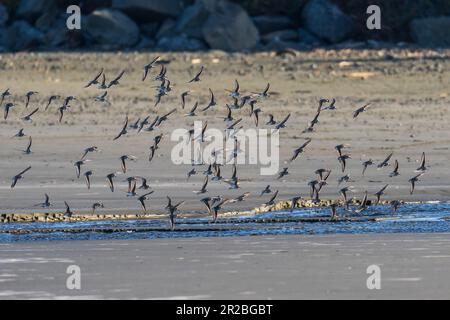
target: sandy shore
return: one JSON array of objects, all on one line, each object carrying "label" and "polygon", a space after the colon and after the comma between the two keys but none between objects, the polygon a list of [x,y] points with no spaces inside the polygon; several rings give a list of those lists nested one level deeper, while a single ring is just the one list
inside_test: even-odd
[{"label": "sandy shore", "polygon": [[[229,237],[106,241],[44,242],[0,244],[0,299],[80,299],[84,298],[103,299],[115,298],[132,299],[289,299],[446,299],[450,292],[450,278],[447,271],[450,260],[450,238],[448,234],[384,234],[378,235],[281,236]],[[79,265],[81,273],[81,290],[70,290],[66,289],[67,269],[71,265]],[[381,272],[381,289],[367,290],[366,281],[369,276],[366,272],[369,265],[379,265]]]},{"label": "sandy shore", "polygon": [[[14,96],[9,99],[17,104],[7,121],[1,120],[0,133],[2,144],[0,151],[0,213],[28,213],[41,211],[36,205],[43,201],[44,193],[48,193],[54,205],[47,211],[52,213],[64,211],[63,201],[68,201],[75,212],[88,213],[93,203],[102,200],[106,206],[99,214],[133,214],[141,210],[137,198],[127,198],[125,177],[133,175],[145,176],[155,191],[148,202],[149,213],[161,213],[166,203],[166,195],[172,196],[176,201],[187,200],[181,211],[187,214],[205,209],[191,190],[200,189],[204,176],[200,174],[186,181],[186,174],[191,168],[187,165],[173,165],[169,156],[174,144],[169,138],[173,128],[188,128],[194,119],[183,116],[179,95],[182,91],[191,90],[187,108],[191,107],[197,99],[202,106],[208,102],[208,86],[215,92],[218,102],[217,109],[198,116],[194,120],[207,120],[210,128],[224,129],[226,88],[232,88],[234,79],[238,78],[245,93],[261,90],[267,82],[271,83],[272,96],[261,104],[261,122],[265,124],[269,113],[279,120],[289,113],[293,115],[281,135],[281,167],[288,166],[291,174],[278,181],[272,176],[261,176],[257,165],[238,166],[238,174],[242,181],[240,190],[228,190],[225,183],[210,183],[208,196],[234,197],[248,191],[252,194],[246,201],[224,206],[225,211],[251,210],[267,200],[258,196],[266,184],[272,184],[272,190],[279,190],[279,201],[298,194],[308,197],[309,191],[307,182],[315,178],[314,171],[319,168],[333,169],[328,184],[321,193],[323,199],[338,199],[336,180],[341,174],[334,146],[345,142],[352,157],[348,164],[348,172],[355,181],[351,183],[355,188],[354,197],[361,198],[365,189],[372,195],[386,183],[390,183],[384,199],[419,200],[448,200],[450,195],[449,138],[447,134],[450,119],[448,114],[450,77],[446,71],[450,66],[450,52],[386,50],[332,51],[317,50],[296,55],[276,56],[270,53],[228,55],[221,52],[182,54],[162,54],[174,90],[155,110],[153,82],[140,82],[141,68],[155,53],[83,54],[75,53],[2,55],[0,59],[2,91],[9,87]],[[53,104],[47,112],[39,111],[31,125],[19,120],[28,110],[24,109],[25,93],[30,90],[40,91],[38,96],[32,98],[30,109],[40,105],[41,109],[50,94],[75,95],[78,99],[66,115],[62,124],[58,123],[57,106]],[[138,134],[133,132],[113,143],[112,139],[119,130],[127,113],[131,122],[148,115],[152,118],[176,107],[178,113],[155,132]],[[126,73],[120,85],[109,90],[110,107],[92,101],[100,93],[95,89],[81,89],[100,67],[105,67],[108,80],[125,68]],[[97,145],[103,151],[88,156],[93,161],[82,169],[94,171],[91,191],[87,189],[83,179],[76,179],[73,162],[79,159],[85,147]],[[372,158],[378,164],[390,151],[400,163],[400,177],[388,178],[391,167],[381,170],[369,168],[365,177],[361,177],[362,161]],[[314,115],[319,97],[336,97],[337,111],[322,113],[317,131],[311,134],[301,133]],[[138,161],[129,164],[129,172],[117,178],[117,192],[111,193],[106,184],[105,174],[120,170],[119,157],[122,153],[138,156]],[[410,197],[408,179],[413,176],[422,152],[427,154],[429,171],[418,184],[416,192]],[[10,139],[22,126],[33,138],[33,154],[25,155],[20,151],[26,147],[27,138]],[[148,148],[154,136],[160,133],[166,135],[153,161],[147,162]],[[304,154],[291,164],[286,163],[294,149],[308,137],[314,139]],[[14,190],[9,189],[11,177],[28,165],[34,166]],[[202,81],[189,86],[185,83],[202,64],[206,67]],[[355,120],[351,117],[353,109],[370,101],[374,107]],[[255,126],[246,109],[234,112],[236,118],[243,117],[244,128]],[[231,175],[231,166],[222,169],[225,179]]]}]

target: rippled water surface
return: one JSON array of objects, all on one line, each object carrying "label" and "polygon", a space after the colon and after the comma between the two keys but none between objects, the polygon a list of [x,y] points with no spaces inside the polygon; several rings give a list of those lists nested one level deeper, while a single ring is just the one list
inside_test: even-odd
[{"label": "rippled water surface", "polygon": [[[110,239],[135,239],[181,237],[236,236],[288,234],[324,234],[343,233],[352,234],[375,233],[393,233],[450,232],[450,203],[437,203],[435,204],[410,204],[401,206],[393,216],[388,206],[373,206],[363,213],[365,217],[378,217],[377,221],[369,220],[358,221],[316,222],[310,222],[288,221],[301,218],[312,217],[329,217],[330,212],[328,208],[299,209],[292,212],[286,211],[270,212],[253,216],[243,216],[219,219],[214,225],[210,223],[211,217],[199,218],[177,219],[176,227],[178,231],[172,232],[168,230],[168,221],[164,219],[152,220],[128,220],[77,222],[45,223],[24,223],[0,224],[0,232],[8,230],[33,230],[29,234],[16,234],[0,233],[0,237],[0,242],[31,241],[36,240],[77,240]],[[99,229],[135,229],[116,232],[99,232]],[[75,229],[84,232],[70,233],[62,230]],[[44,229],[53,229],[50,233],[41,231]],[[144,229],[160,229],[160,230],[147,231]],[[136,229],[141,229],[138,233]]]}]

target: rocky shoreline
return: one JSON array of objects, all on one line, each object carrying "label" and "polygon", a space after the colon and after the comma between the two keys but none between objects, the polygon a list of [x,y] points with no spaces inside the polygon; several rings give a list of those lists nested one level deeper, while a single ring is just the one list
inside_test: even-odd
[{"label": "rocky shoreline", "polygon": [[28,50],[65,50],[69,49],[92,50],[133,50],[178,51],[220,50],[227,51],[261,51],[282,50],[288,48],[296,50],[306,50],[316,47],[338,46],[351,48],[364,47],[414,46],[431,47],[450,47],[450,35],[446,31],[450,25],[450,16],[445,16],[446,10],[435,5],[434,11],[441,12],[440,16],[430,16],[420,10],[421,2],[413,5],[417,14],[404,18],[407,36],[402,36],[395,39],[386,39],[381,34],[390,28],[388,15],[393,15],[393,9],[388,6],[381,8],[383,16],[381,29],[369,33],[365,22],[369,15],[362,7],[353,12],[346,12],[348,6],[333,0],[309,0],[280,4],[279,12],[290,11],[284,14],[277,12],[249,12],[248,3],[241,1],[217,0],[176,0],[154,1],[144,0],[72,1],[80,7],[80,29],[69,30],[66,24],[70,14],[66,12],[68,4],[64,1],[50,0],[23,0],[19,1],[7,1],[0,5],[0,52],[14,52]]},{"label": "rocky shoreline", "polygon": [[[116,220],[157,219],[165,218],[164,214],[103,214],[81,213],[76,213],[71,217],[64,216],[64,213],[54,213],[37,212],[33,213],[8,213],[0,214],[0,223],[24,223],[43,222],[47,223],[60,222],[102,221]],[[233,211],[221,213],[220,217],[226,217],[250,215],[256,215],[268,212],[285,210],[291,208],[291,201],[281,201],[272,206],[260,206],[248,211]],[[322,200],[316,204],[312,200],[302,201],[296,203],[295,208],[303,208],[328,207],[333,204],[342,204],[341,200]],[[337,218],[331,218],[327,218],[320,217],[319,221],[340,221],[349,217]],[[413,204],[436,203],[436,201],[416,201],[412,202],[400,202],[403,204]],[[188,212],[180,215],[186,217],[194,217],[205,216],[202,214]],[[361,205],[360,200],[353,199],[352,205]],[[390,201],[380,201],[379,205],[389,205]],[[367,200],[367,206],[374,205],[373,201]],[[301,218],[304,220],[319,219],[316,217],[311,218]]]}]

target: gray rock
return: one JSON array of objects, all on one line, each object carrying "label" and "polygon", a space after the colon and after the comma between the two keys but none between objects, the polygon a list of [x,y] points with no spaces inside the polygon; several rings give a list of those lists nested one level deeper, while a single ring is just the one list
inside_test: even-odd
[{"label": "gray rock", "polygon": [[332,43],[340,42],[344,40],[349,36],[350,36],[354,29],[354,23],[351,17],[342,12],[338,7],[327,0],[310,0],[305,6],[302,11],[301,15],[304,26],[315,35]]},{"label": "gray rock", "polygon": [[27,22],[22,20],[18,20],[8,27],[4,35],[4,44],[7,49],[13,51],[19,51],[34,48],[40,45],[44,42],[44,34],[32,26]]},{"label": "gray rock", "polygon": [[218,49],[228,51],[239,51],[253,48],[259,41],[259,33],[253,22],[245,11],[239,5],[223,0],[219,0],[214,4],[213,8],[208,8],[210,14],[202,28],[203,37],[209,46],[213,49]]},{"label": "gray rock", "polygon": [[8,10],[7,9],[4,5],[0,4],[0,28],[6,25],[7,22],[9,18]]},{"label": "gray rock", "polygon": [[194,51],[203,50],[207,49],[206,45],[201,41],[197,39],[188,38],[184,35],[179,35],[181,36],[164,37],[159,40],[157,44],[157,48],[161,50],[174,51]]},{"label": "gray rock", "polygon": [[450,17],[446,16],[447,17],[434,17],[430,18],[414,19],[410,24],[410,30],[411,36],[414,41],[420,45],[430,47],[450,47]]},{"label": "gray rock", "polygon": [[150,22],[156,19],[161,19],[167,17],[176,17],[181,14],[183,7],[183,0],[112,0],[112,8],[117,9],[123,11],[135,19],[140,22]]},{"label": "gray rock", "polygon": [[26,19],[34,21],[36,19],[44,13],[56,7],[56,0],[21,0],[16,12],[17,17]]},{"label": "gray rock", "polygon": [[159,27],[159,23],[155,22],[149,22],[151,23],[146,23],[141,25],[140,28],[141,32],[144,36],[152,38],[155,37],[155,36],[158,31]]},{"label": "gray rock", "polygon": [[109,48],[121,48],[134,46],[139,40],[139,29],[135,22],[120,11],[109,9],[100,9],[94,11],[87,17],[85,25],[81,27],[83,31],[84,29],[88,35],[89,40]]},{"label": "gray rock", "polygon": [[298,32],[295,30],[279,30],[281,31],[276,31],[262,35],[261,38],[262,42],[267,43],[272,41],[273,40],[277,39],[283,41],[297,41],[299,36]]},{"label": "gray rock", "polygon": [[152,39],[144,36],[144,38],[143,36],[137,45],[136,45],[135,49],[140,50],[146,49],[150,49],[155,47],[155,41]]},{"label": "gray rock", "polygon": [[156,35],[156,39],[159,39],[163,37],[169,37],[174,36],[176,35],[175,30],[176,23],[175,20],[171,19],[166,19],[161,25]]},{"label": "gray rock", "polygon": [[270,33],[274,31],[283,30],[293,27],[294,23],[289,17],[285,16],[268,16],[262,15],[264,16],[256,16],[252,18],[255,25],[261,34],[265,34]]},{"label": "gray rock", "polygon": [[317,45],[321,45],[322,43],[322,41],[317,37],[306,29],[300,28],[298,31],[299,42],[305,45],[313,45],[311,46]]},{"label": "gray rock", "polygon": [[209,11],[205,5],[205,1],[201,0],[197,0],[193,5],[187,7],[183,12],[178,19],[176,24],[175,31],[179,34],[184,34],[190,37],[201,39],[203,38],[202,27],[209,15]]}]

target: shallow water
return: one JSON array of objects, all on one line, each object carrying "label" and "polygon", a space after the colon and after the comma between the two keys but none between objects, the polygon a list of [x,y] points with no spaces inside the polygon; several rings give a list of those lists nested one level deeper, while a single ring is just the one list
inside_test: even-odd
[{"label": "shallow water", "polygon": [[[220,219],[214,224],[210,224],[211,217],[199,218],[177,219],[176,228],[190,230],[173,232],[167,230],[168,221],[164,219],[150,220],[127,220],[49,223],[17,223],[0,225],[0,232],[7,230],[34,230],[30,234],[12,234],[0,233],[0,243],[22,241],[51,240],[86,240],[159,238],[182,237],[237,236],[261,235],[304,234],[333,234],[396,233],[413,233],[450,232],[450,203],[431,203],[427,204],[407,204],[401,206],[393,216],[388,206],[371,206],[364,212],[364,216],[382,218],[382,220],[376,221],[302,222],[285,220],[309,217],[330,217],[330,208],[317,208],[299,209],[292,212],[286,211],[271,212],[257,215],[233,217]],[[89,229],[92,228],[102,229],[121,228],[161,228],[165,230],[149,231],[124,231],[107,233],[92,231],[73,233],[58,231],[64,229]],[[38,232],[43,229],[53,229],[51,233]],[[340,215],[348,214],[343,211],[338,211]],[[269,222],[262,222],[262,220],[269,220]]]}]

